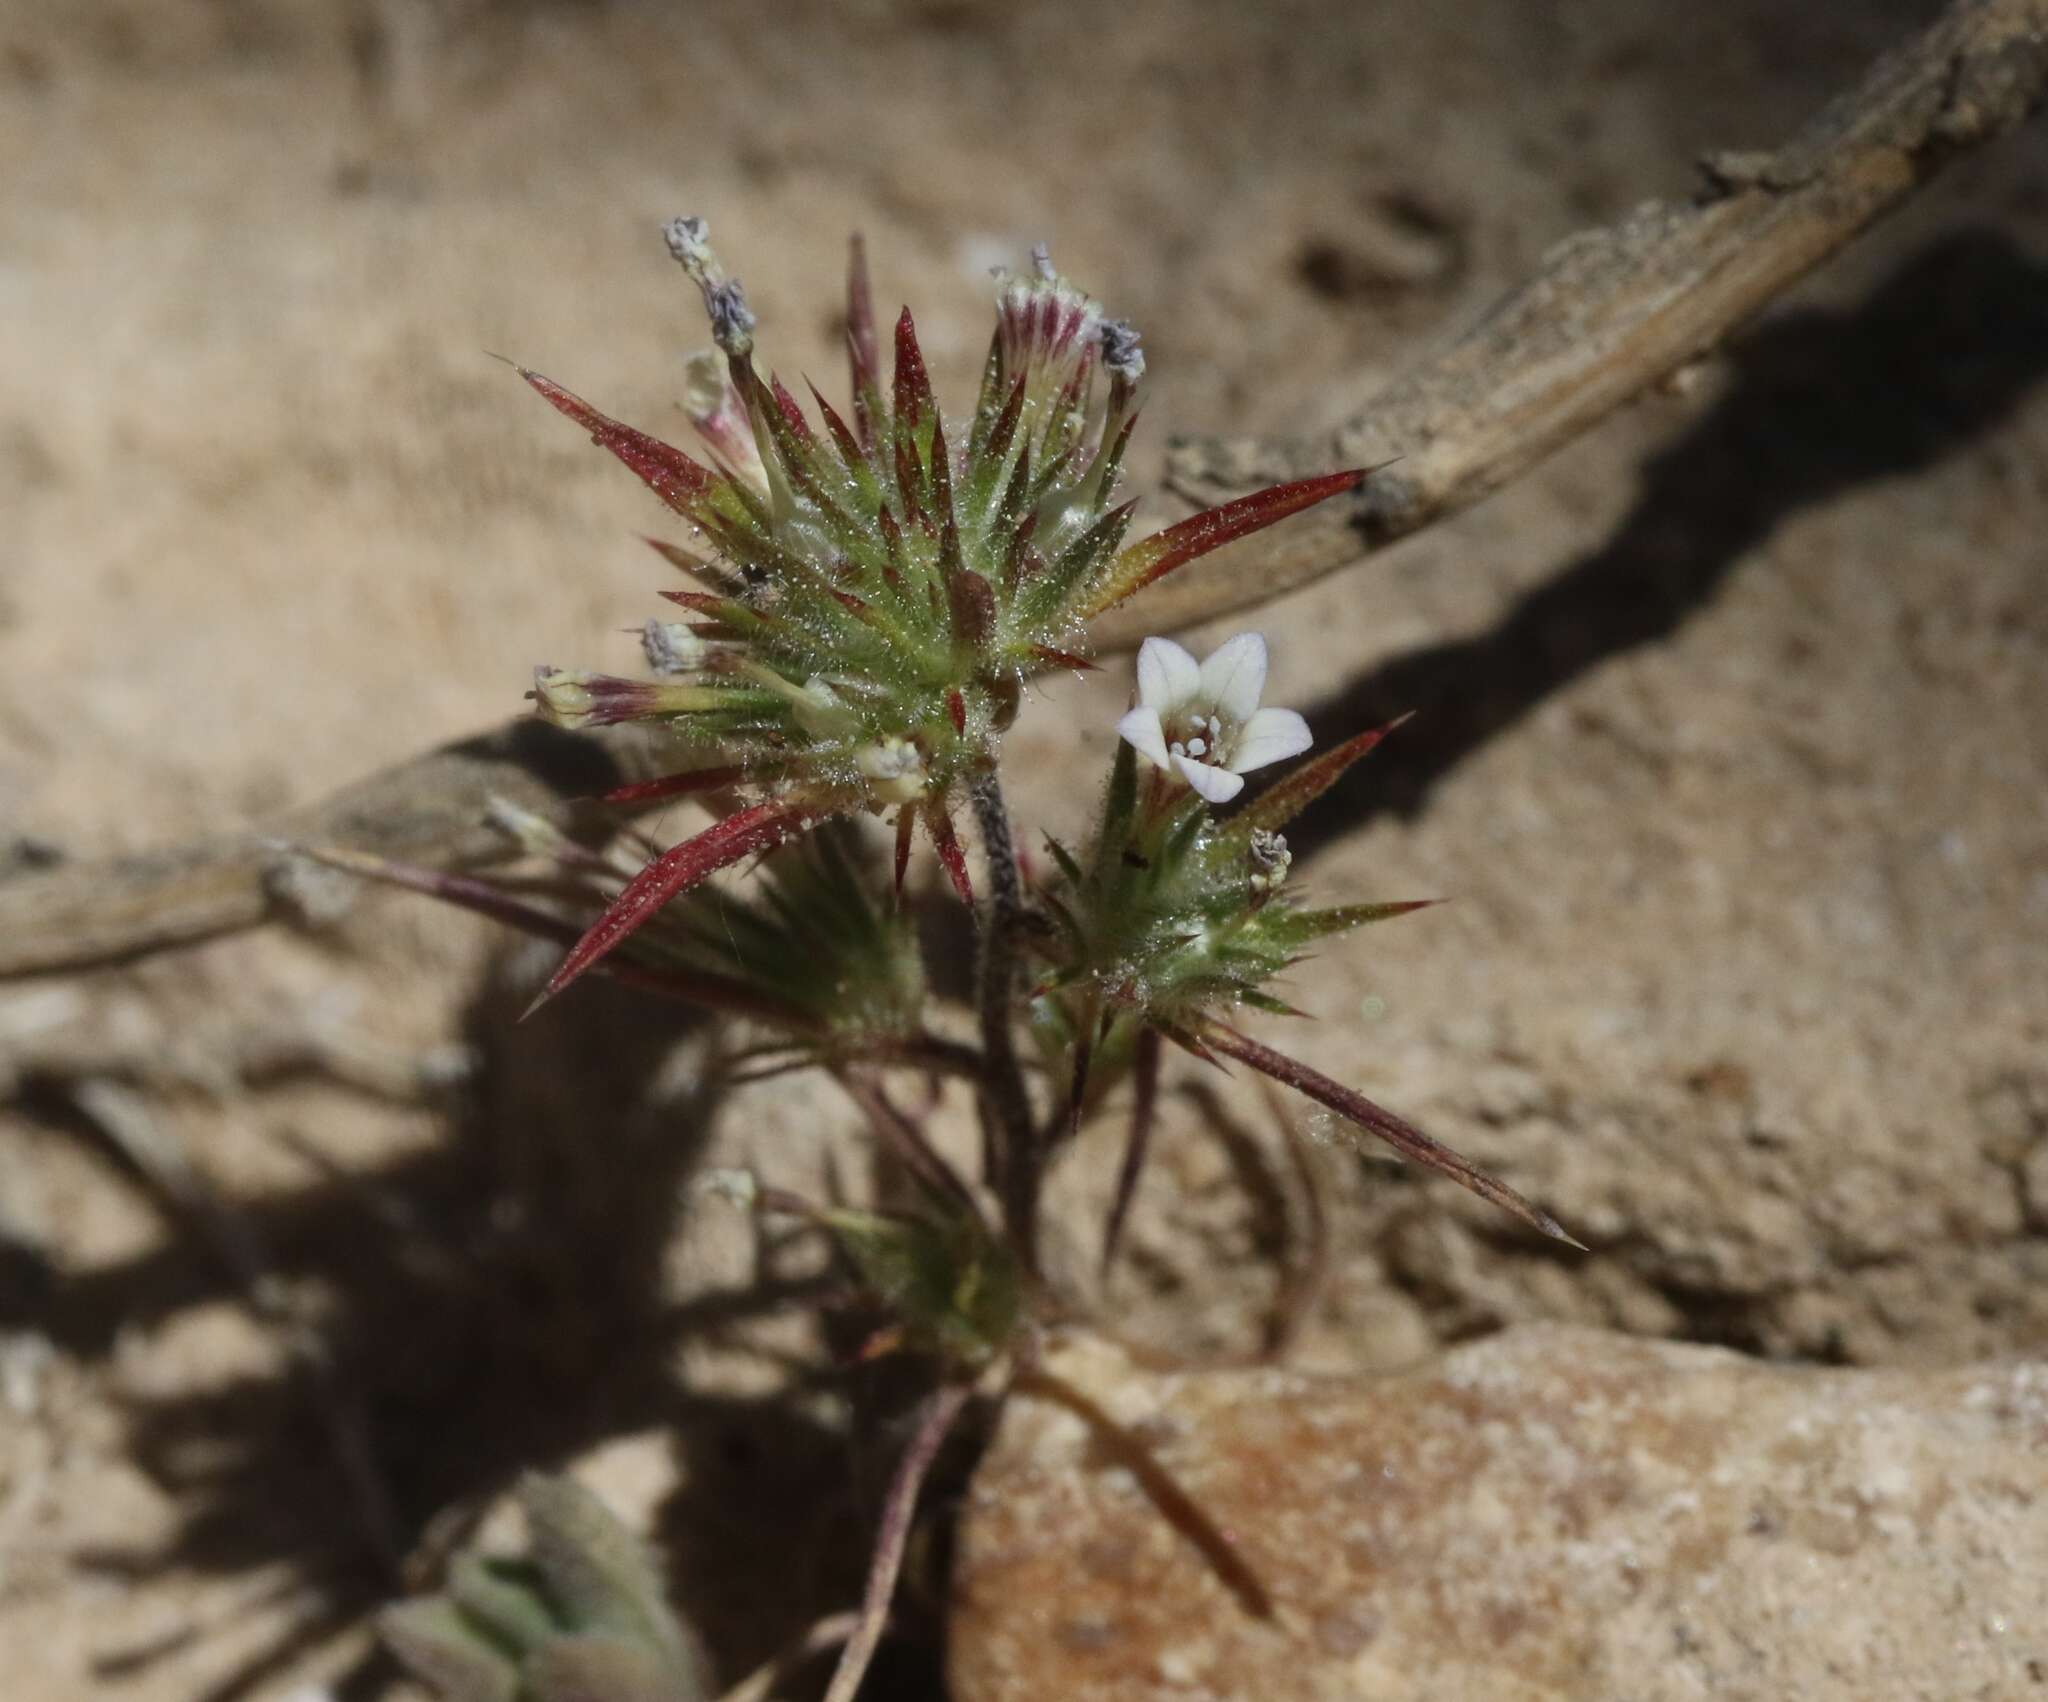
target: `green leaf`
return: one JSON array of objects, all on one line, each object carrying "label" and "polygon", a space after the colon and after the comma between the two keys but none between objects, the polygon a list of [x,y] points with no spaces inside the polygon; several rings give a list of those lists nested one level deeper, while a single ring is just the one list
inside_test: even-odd
[{"label": "green leaf", "polygon": [[567,1477],[529,1474],[520,1481],[516,1495],[526,1515],[533,1558],[570,1629],[610,1631],[638,1638],[679,1657],[685,1640],[668,1608],[663,1577],[645,1546],[596,1497]]},{"label": "green leaf", "polygon": [[1084,878],[1081,868],[1070,852],[1057,840],[1047,834],[1045,841],[1048,852],[1069,883],[1077,889],[1082,886]]},{"label": "green leaf", "polygon": [[536,1569],[528,1562],[470,1555],[460,1558],[450,1569],[447,1597],[496,1645],[515,1654],[539,1643],[558,1631]]},{"label": "green leaf", "polygon": [[1136,752],[1126,741],[1118,738],[1095,859],[1098,872],[1111,857],[1120,859],[1123,848],[1128,844],[1137,806]]},{"label": "green leaf", "polygon": [[927,1346],[950,1358],[975,1363],[1006,1347],[1014,1334],[1021,1304],[1021,1285],[1011,1255],[965,1216],[945,1221],[841,1209],[822,1212],[820,1218],[860,1271],[864,1283]]},{"label": "green leaf", "polygon": [[1313,941],[1433,906],[1442,901],[1433,899],[1348,905],[1309,911],[1290,911],[1274,918],[1268,925],[1270,936],[1294,949]]},{"label": "green leaf", "polygon": [[451,1702],[512,1702],[518,1690],[518,1672],[510,1659],[489,1645],[451,1602],[440,1597],[407,1602],[387,1609],[379,1616],[378,1627],[383,1640],[400,1663]]},{"label": "green leaf", "polygon": [[685,1671],[663,1661],[641,1645],[603,1634],[559,1638],[537,1653],[527,1666],[527,1686],[536,1702],[702,1702],[709,1693],[708,1674],[699,1670]]},{"label": "green leaf", "polygon": [[1326,753],[1300,765],[1237,812],[1230,820],[1228,832],[1247,842],[1255,831],[1280,831],[1389,734],[1410,718],[1405,714],[1387,725],[1361,733]]}]

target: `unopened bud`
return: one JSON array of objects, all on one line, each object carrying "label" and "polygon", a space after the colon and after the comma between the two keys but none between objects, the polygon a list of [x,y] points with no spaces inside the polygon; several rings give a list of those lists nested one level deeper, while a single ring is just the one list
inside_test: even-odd
[{"label": "unopened bud", "polygon": [[1106,320],[1101,325],[1099,334],[1104,368],[1129,384],[1135,384],[1145,373],[1145,359],[1140,344],[1140,334],[1127,320]]},{"label": "unopened bud", "polygon": [[1247,850],[1247,862],[1249,866],[1249,885],[1255,905],[1263,903],[1284,885],[1291,867],[1291,852],[1283,836],[1274,831],[1262,829],[1252,833]]},{"label": "unopened bud", "polygon": [[769,485],[752,423],[724,362],[713,351],[698,351],[686,360],[683,405],[688,417],[717,460],[751,485],[758,494],[768,495]]},{"label": "unopened bud", "polygon": [[800,685],[786,677],[775,669],[752,658],[740,656],[728,663],[734,672],[784,699],[798,728],[814,740],[831,741],[846,737],[858,728],[858,720],[825,679],[814,678]]},{"label": "unopened bud", "polygon": [[814,679],[797,689],[791,699],[793,718],[801,729],[813,739],[830,740],[843,737],[854,729],[856,723],[853,714],[825,680]]},{"label": "unopened bud", "polygon": [[642,643],[650,668],[658,674],[671,675],[686,674],[700,669],[704,664],[708,649],[707,643],[684,623],[650,620],[643,626]]},{"label": "unopened bud", "polygon": [[752,334],[756,321],[746,304],[741,284],[728,276],[708,242],[708,225],[701,217],[681,217],[664,226],[664,235],[671,254],[700,287],[716,343],[728,356],[737,359],[750,354],[753,344]]},{"label": "unopened bud", "polygon": [[576,729],[699,711],[732,708],[747,701],[727,689],[675,683],[641,681],[595,673],[575,672],[537,667],[534,690],[529,695],[543,718],[561,727]]},{"label": "unopened bud", "polygon": [[552,669],[542,665],[535,668],[534,689],[529,695],[543,718],[559,726],[574,728],[592,724],[597,720],[600,692],[592,689],[593,683],[603,677]]},{"label": "unopened bud", "polygon": [[856,765],[870,783],[870,790],[878,802],[886,804],[908,803],[922,796],[927,785],[923,756],[914,744],[902,738],[890,737],[862,748],[856,755]]}]

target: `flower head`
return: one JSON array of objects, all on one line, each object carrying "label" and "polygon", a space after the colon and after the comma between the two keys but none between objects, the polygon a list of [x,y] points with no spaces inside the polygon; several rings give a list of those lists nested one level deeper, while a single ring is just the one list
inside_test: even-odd
[{"label": "flower head", "polygon": [[1118,734],[1157,769],[1176,775],[1209,803],[1228,803],[1243,788],[1242,774],[1301,753],[1313,743],[1308,725],[1295,710],[1259,706],[1268,666],[1264,636],[1247,632],[1229,639],[1199,665],[1188,651],[1170,639],[1148,637],[1140,650],[1137,669],[1139,703],[1118,722]]},{"label": "flower head", "polygon": [[[972,412],[942,414],[907,309],[883,337],[857,242],[848,282],[851,419],[811,391],[812,410],[756,359],[756,318],[696,218],[667,226],[668,247],[701,294],[716,348],[687,367],[685,409],[704,444],[703,460],[606,416],[552,381],[521,369],[536,390],[636,473],[695,534],[687,543],[654,545],[695,584],[664,593],[688,618],[643,629],[654,682],[548,670],[535,687],[542,713],[569,726],[644,719],[666,723],[702,764],[731,768],[760,793],[756,832],[714,828],[703,846],[657,868],[590,932],[549,986],[565,986],[657,908],[726,861],[758,851],[758,833],[799,833],[839,814],[896,811],[900,847],[920,822],[944,859],[955,842],[949,813],[970,777],[990,767],[1028,677],[1081,660],[1089,621],[1188,561],[1359,484],[1359,469],[1259,491],[1130,543],[1134,505],[1117,490],[1145,367],[1138,336],[1034,252],[1030,270],[1001,277],[994,332]],[[1234,795],[1239,771],[1290,754],[1307,742],[1298,717],[1256,710],[1264,646],[1255,637],[1213,684],[1177,646],[1146,665],[1197,681],[1177,698],[1152,693],[1154,737],[1140,748],[1213,801]]]}]

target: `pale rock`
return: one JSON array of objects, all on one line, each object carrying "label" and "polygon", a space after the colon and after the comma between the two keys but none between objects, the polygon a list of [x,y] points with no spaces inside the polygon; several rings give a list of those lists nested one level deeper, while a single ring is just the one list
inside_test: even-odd
[{"label": "pale rock", "polygon": [[1244,1369],[1161,1373],[1090,1337],[1064,1341],[1048,1363],[1139,1435],[1229,1541],[1274,1604],[1264,1619],[1071,1413],[1033,1397],[1014,1397],[975,1480],[962,1523],[949,1661],[957,1702],[1414,1699],[1435,1702],[1928,1699],[2048,1697],[2048,1365],[2008,1362],[1940,1372],[1848,1371],[1761,1363],[1719,1350],[1548,1326],[1513,1329],[1397,1377],[1337,1379]]}]

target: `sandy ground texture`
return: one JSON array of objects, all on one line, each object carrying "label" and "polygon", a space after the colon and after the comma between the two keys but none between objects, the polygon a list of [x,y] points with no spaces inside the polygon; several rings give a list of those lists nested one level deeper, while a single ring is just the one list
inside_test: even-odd
[{"label": "sandy ground texture", "polygon": [[[1571,231],[1687,186],[1703,149],[1770,145],[1932,4],[1672,8],[1622,0],[994,7],[976,0],[675,7],[460,0],[11,0],[0,42],[0,871],[241,827],[513,710],[535,661],[626,666],[659,569],[632,536],[659,512],[485,352],[516,355],[628,418],[659,424],[702,331],[657,224],[702,212],[748,287],[776,364],[838,387],[836,281],[848,228],[866,231],[884,301],[914,300],[939,384],[959,397],[986,338],[989,269],[1039,240],[1147,336],[1151,474],[1168,432],[1331,423]],[[1421,716],[1303,826],[1300,866],[1319,893],[1453,898],[1302,969],[1294,1045],[1537,1195],[1596,1250],[1561,1258],[1433,1183],[1332,1152],[1332,1277],[1297,1346],[1312,1369],[1394,1368],[1515,1319],[1600,1325],[1767,1354],[1912,1369],[2048,1348],[2048,391],[2048,139],[2038,127],[1969,162],[1716,359],[1464,518],[1266,612],[1275,689],[1328,737],[1411,708]],[[684,1200],[682,1178],[707,1152],[796,1184],[861,1183],[849,1109],[823,1087],[785,1083],[706,1101],[702,1035],[597,986],[514,1031],[540,963],[476,927],[381,898],[319,928],[238,939],[113,975],[0,990],[0,1640],[11,1702],[387,1695],[361,1621],[517,1469],[653,1431],[666,1458],[658,1531],[722,1673],[734,1677],[849,1595],[887,1436],[847,1423],[849,1379],[814,1374],[805,1273]],[[1252,1350],[1303,1229],[1271,1113],[1253,1091],[1175,1078],[1171,1122],[1114,1299],[1126,1331],[1181,1355]],[[1020,814],[1073,827],[1128,685],[1116,668],[1031,704],[1012,742]],[[1056,1208],[1081,1264],[1115,1157],[1106,1129],[1060,1173]]]}]

